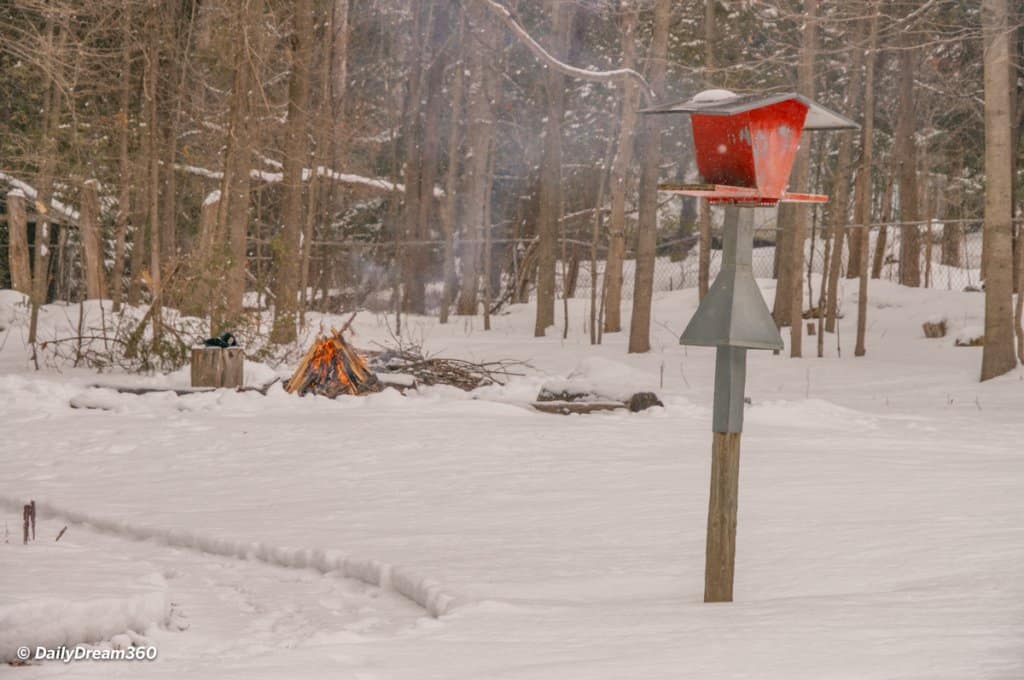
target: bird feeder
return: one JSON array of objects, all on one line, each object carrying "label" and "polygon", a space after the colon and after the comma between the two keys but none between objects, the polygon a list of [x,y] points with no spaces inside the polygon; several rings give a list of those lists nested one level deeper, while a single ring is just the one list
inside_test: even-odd
[{"label": "bird feeder", "polygon": [[740,96],[726,90],[707,90],[688,100],[641,111],[646,114],[684,114],[690,116],[697,166],[702,182],[694,184],[662,184],[661,190],[703,198],[724,208],[722,268],[681,336],[680,344],[716,347],[713,423],[712,472],[707,534],[704,601],[709,602],[732,601],[733,591],[740,438],[742,431],[747,349],[782,350],[782,339],[752,273],[753,207],[775,206],[780,202],[824,203],[829,199],[823,195],[787,192],[787,184],[803,131],[856,129],[858,124],[796,93]]}]

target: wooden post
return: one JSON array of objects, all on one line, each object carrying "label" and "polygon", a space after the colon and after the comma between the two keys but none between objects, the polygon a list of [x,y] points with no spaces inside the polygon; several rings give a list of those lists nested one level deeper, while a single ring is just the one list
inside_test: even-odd
[{"label": "wooden post", "polygon": [[733,596],[738,498],[738,481],[741,432],[713,432],[711,481],[707,530],[704,602],[732,602]]},{"label": "wooden post", "polygon": [[30,512],[31,536],[33,541],[36,540],[36,503],[33,499],[29,504]]},{"label": "wooden post", "polygon": [[30,513],[30,505],[27,504],[23,506],[23,544],[27,545],[29,541]]}]

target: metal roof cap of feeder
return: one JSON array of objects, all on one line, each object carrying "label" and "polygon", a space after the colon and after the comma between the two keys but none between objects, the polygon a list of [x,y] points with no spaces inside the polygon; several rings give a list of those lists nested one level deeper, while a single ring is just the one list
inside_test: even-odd
[{"label": "metal roof cap of feeder", "polygon": [[797,93],[760,94],[739,95],[727,90],[715,89],[703,91],[690,99],[640,110],[645,114],[692,114],[731,116],[751,111],[785,101],[796,100],[809,107],[802,130],[834,130],[859,129],[859,125],[850,119]]}]

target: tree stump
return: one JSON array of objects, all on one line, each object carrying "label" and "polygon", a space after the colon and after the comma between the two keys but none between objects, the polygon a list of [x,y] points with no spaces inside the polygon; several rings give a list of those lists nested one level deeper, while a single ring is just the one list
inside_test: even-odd
[{"label": "tree stump", "polygon": [[244,351],[239,347],[232,347],[226,348],[202,346],[192,348],[191,374],[191,386],[196,387],[219,387],[236,388],[243,386],[244,376]]},{"label": "tree stump", "polygon": [[925,322],[922,326],[923,332],[926,338],[940,338],[945,336],[947,332],[947,324],[945,319],[937,320]]},{"label": "tree stump", "polygon": [[238,347],[230,347],[222,350],[223,366],[223,372],[220,386],[230,388],[238,388],[243,386],[244,374],[244,352],[242,348]]}]

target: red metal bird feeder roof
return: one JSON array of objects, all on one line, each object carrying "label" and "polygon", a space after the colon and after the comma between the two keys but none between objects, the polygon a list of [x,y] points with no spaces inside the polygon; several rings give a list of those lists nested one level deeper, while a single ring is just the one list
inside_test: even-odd
[{"label": "red metal bird feeder roof", "polygon": [[663,185],[664,190],[705,198],[714,203],[757,205],[774,205],[780,202],[828,202],[824,195],[789,193],[785,190],[803,130],[855,129],[860,127],[849,119],[795,93],[738,96],[726,90],[708,90],[684,101],[641,111],[647,114],[686,114],[690,115],[698,169],[704,183]]}]

